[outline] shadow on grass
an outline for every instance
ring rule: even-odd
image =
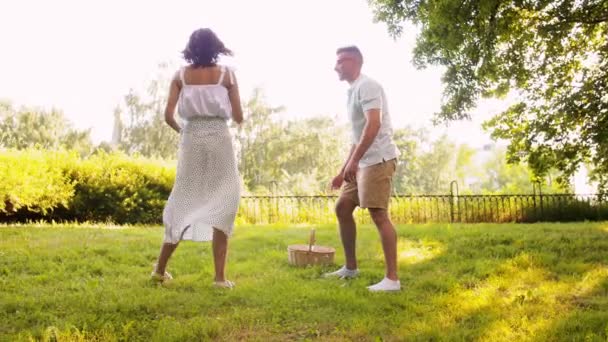
[[[400,271],[411,291],[428,294],[423,296],[434,309],[418,319],[403,323],[393,331],[393,335],[415,340],[442,339],[472,339],[495,340],[534,339],[534,336],[545,336],[548,340],[579,339],[589,336],[606,339],[607,300],[601,299],[605,290],[603,283],[607,277],[608,235],[602,224],[589,225],[584,228],[557,224],[536,224],[532,225],[486,225],[413,227],[400,229],[400,238],[423,243],[432,238],[435,244],[443,244],[444,252],[422,263],[408,264],[400,263]],[[570,298],[581,287],[587,289],[584,297],[599,302],[597,306],[585,309],[584,316],[590,317],[585,322],[573,325],[579,329],[571,329],[573,315],[580,318],[580,311]]]

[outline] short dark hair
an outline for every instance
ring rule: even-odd
[[[336,54],[341,54],[339,53],[347,52],[352,53],[356,55],[363,61],[363,57],[361,52],[357,46],[353,45],[349,46],[347,46],[341,47],[337,49]]]
[[[233,55],[232,51],[226,48],[224,44],[210,28],[202,28],[193,32],[186,47],[182,52],[184,59],[189,63],[197,67],[215,66],[220,55]]]

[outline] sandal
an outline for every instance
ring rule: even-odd
[[[231,281],[227,280],[223,281],[214,281],[213,286],[220,288],[226,288],[231,289],[235,287],[235,283]]]
[[[170,273],[166,272],[162,275],[156,271],[157,266],[155,263],[154,268],[154,269],[151,274],[150,277],[151,280],[162,283],[166,281],[172,280],[173,278]]]

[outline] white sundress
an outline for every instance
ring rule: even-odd
[[[175,244],[182,240],[203,241],[212,241],[213,228],[217,228],[230,237],[233,231],[234,223],[240,200],[240,180],[231,138],[226,121],[231,117],[232,112],[227,89],[222,84],[225,74],[228,73],[232,85],[232,72],[222,66],[221,75],[217,84],[203,85],[187,85],[184,80],[184,69],[179,70],[182,85],[178,102],[178,111],[185,124],[181,131],[179,146],[177,171],[174,185],[163,212],[163,222],[165,226],[164,242]]]

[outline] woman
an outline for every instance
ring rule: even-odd
[[[164,238],[157,264],[151,276],[154,280],[162,282],[173,278],[165,271],[167,262],[181,240],[203,241],[212,241],[215,270],[215,286],[230,288],[234,287],[234,283],[225,279],[224,273],[227,251],[227,240],[231,236],[240,198],[240,178],[237,168],[230,134],[228,129],[227,120],[231,119],[238,124],[242,123],[243,117],[237,82],[233,72],[224,66],[217,65],[219,55],[233,55],[209,28],[194,31],[182,56],[189,64],[177,72],[171,83],[165,114],[166,123],[180,134],[177,171],[174,185],[163,213],[163,222],[165,226]],[[174,114],[176,105],[180,106],[178,113],[185,123],[184,127],[180,127],[175,119]]]

